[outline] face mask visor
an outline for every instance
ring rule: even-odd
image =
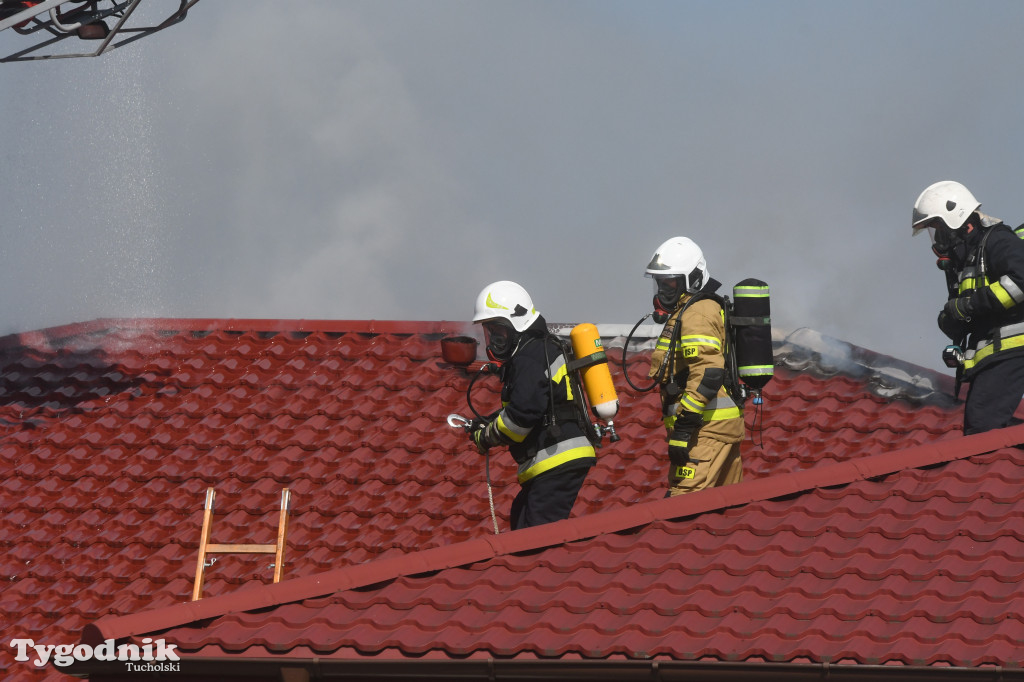
[[[939,269],[944,271],[953,267],[953,255],[956,250],[955,247],[956,233],[948,228],[944,224],[936,220],[922,227],[928,232],[931,243],[931,248],[937,259],[936,265]]]
[[[663,308],[670,311],[674,309],[681,295],[686,292],[687,286],[686,277],[681,275],[669,275],[657,276],[653,276],[654,295],[655,299],[660,305]]]
[[[499,361],[507,360],[514,346],[516,333],[507,322],[494,320],[482,323],[487,344],[486,348],[489,359]]]
[[[654,308],[653,319],[658,323],[664,323],[675,309],[681,295],[686,289],[686,277],[678,275],[665,275],[659,276],[652,276],[653,282],[654,294],[652,303]]]

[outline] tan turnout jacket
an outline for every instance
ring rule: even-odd
[[[674,367],[670,364],[661,382],[661,394],[666,426],[670,431],[675,416],[684,410],[703,413],[703,422],[698,438],[710,437],[725,443],[737,443],[744,437],[744,423],[742,411],[730,397],[724,385],[712,396],[702,394],[702,383],[709,368],[725,369],[726,359],[724,312],[717,301],[704,297],[682,311],[677,311],[667,320],[652,354],[649,377],[657,377],[662,364],[669,361],[668,353],[674,328],[681,321],[681,333],[674,352],[675,362]],[[674,405],[665,404],[670,400],[666,392],[666,386],[671,380],[670,373],[674,370],[683,391]],[[689,299],[689,294],[680,299],[683,304]]]

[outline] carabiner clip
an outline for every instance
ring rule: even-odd
[[[468,419],[456,413],[448,414],[447,423],[450,427],[459,429],[467,432],[470,430],[472,422]]]

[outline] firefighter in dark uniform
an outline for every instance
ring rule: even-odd
[[[701,249],[687,237],[673,237],[657,248],[644,274],[654,279],[656,320],[666,322],[652,353],[650,375],[660,385],[663,419],[668,435],[669,477],[669,496],[741,482],[742,478],[741,444],[745,431],[742,409],[729,395],[726,385],[726,333],[723,307],[713,295],[721,284],[711,277]]]
[[[957,346],[944,356],[959,360],[958,376],[970,383],[964,414],[964,434],[978,433],[1010,425],[1024,390],[1024,241],[1001,221],[978,211],[980,204],[966,187],[955,181],[941,181],[926,188],[915,202],[913,213],[913,234],[928,230],[939,267],[946,273],[949,298],[938,317],[938,327]]]
[[[477,298],[473,322],[482,325],[486,336],[488,357],[500,363],[502,409],[491,419],[473,430],[471,436],[482,455],[495,446],[507,446],[518,466],[518,480],[522,487],[512,504],[509,521],[513,530],[534,526],[568,518],[588,470],[596,463],[595,449],[579,421],[576,401],[567,372],[566,358],[558,342],[549,335],[545,320],[535,308],[531,298],[524,288],[514,282],[499,281],[485,287]]]

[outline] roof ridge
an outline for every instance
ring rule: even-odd
[[[1024,443],[1024,424],[985,433],[947,439],[890,452],[772,477],[760,478],[728,486],[597,513],[499,535],[491,535],[393,557],[347,566],[318,574],[271,584],[260,584],[228,594],[127,615],[106,617],[85,626],[81,641],[92,644],[142,633],[151,633],[226,614],[276,606],[428,572],[452,568],[519,552],[535,550],[635,528],[659,521],[677,519],[830,486],[844,485],[893,473],[950,462]]]
[[[140,331],[171,330],[181,332],[264,332],[295,333],[310,332],[377,333],[463,334],[469,326],[467,321],[425,320],[379,320],[373,319],[355,320],[331,319],[245,318],[157,318],[103,318],[0,336],[0,350],[23,347],[47,347],[80,336],[124,330]]]
[[[469,333],[471,323],[464,320],[373,320],[274,318],[217,318],[130,317],[126,318],[104,318],[0,336],[0,350],[23,348],[53,348],[79,337],[128,331],[158,331],[199,334],[226,333],[286,333],[300,334],[317,333],[419,334],[460,335]],[[927,399],[950,405],[956,402],[952,377],[934,370],[876,352],[807,327],[786,331],[772,328],[772,339],[777,365],[796,371],[810,370],[824,376],[838,373],[864,380],[882,397],[906,397],[918,400]],[[631,325],[605,322],[597,325],[607,348],[621,348],[628,336],[647,340],[633,347],[633,351],[650,350],[660,331],[660,325]],[[548,321],[548,326],[556,334],[567,335],[576,323]]]

